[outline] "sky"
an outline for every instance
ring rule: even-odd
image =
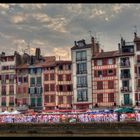
[[[30,52],[32,55],[37,47],[41,48],[41,54],[46,56],[50,56],[55,55],[58,60],[60,55],[60,59],[70,59],[70,48],[74,46],[74,41],[85,39],[87,44],[91,42],[90,39],[90,34],[95,37],[99,40],[101,46],[105,51],[116,50],[120,41],[121,35],[127,42],[133,41],[134,37],[134,31],[137,30],[137,34],[140,35],[140,4],[90,4],[80,4],[82,3],[74,4],[16,4],[12,3],[4,4],[0,3],[0,48],[1,52],[5,51],[8,56],[14,53],[14,51],[18,51],[22,54],[30,45]]]

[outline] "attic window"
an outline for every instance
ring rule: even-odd
[[[78,45],[80,47],[84,47],[84,43],[83,42],[79,42]]]

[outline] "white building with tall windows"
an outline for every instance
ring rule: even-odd
[[[92,65],[91,61],[92,57],[95,53],[99,53],[100,52],[100,48],[98,43],[95,43],[95,40],[92,36],[91,40],[91,44],[86,44],[85,40],[75,41],[75,45],[71,48],[72,64],[72,72],[73,90],[74,94],[73,103],[73,107],[76,109],[85,109],[92,108],[92,76],[91,71],[92,73]]]

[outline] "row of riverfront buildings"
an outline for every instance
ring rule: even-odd
[[[93,37],[91,37],[91,43],[87,44],[84,40],[75,41],[74,45],[71,49],[71,60],[56,60],[56,56],[42,56],[40,48],[36,48],[35,55],[30,55],[24,52],[22,55],[15,51],[13,55],[5,55],[5,51],[0,54],[0,111],[8,110],[10,111],[16,109],[20,111],[28,109],[41,110],[68,109],[87,109],[97,107],[127,106],[134,106],[139,104],[140,98],[140,36],[139,38],[135,32],[134,34],[134,40],[130,42],[126,42],[122,37],[120,43],[118,43],[118,50],[104,52],[104,51],[100,46],[98,41]]]

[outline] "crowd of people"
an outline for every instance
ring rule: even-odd
[[[100,122],[118,122],[118,115],[117,113],[103,114],[95,114],[81,113],[79,114],[36,114],[32,115],[26,114],[8,115],[1,115],[0,118],[0,123],[54,123],[67,122],[71,123],[72,122],[83,123]],[[124,121],[128,119],[133,119],[135,121],[140,122],[140,113],[121,113],[120,116],[119,121],[123,122]]]

